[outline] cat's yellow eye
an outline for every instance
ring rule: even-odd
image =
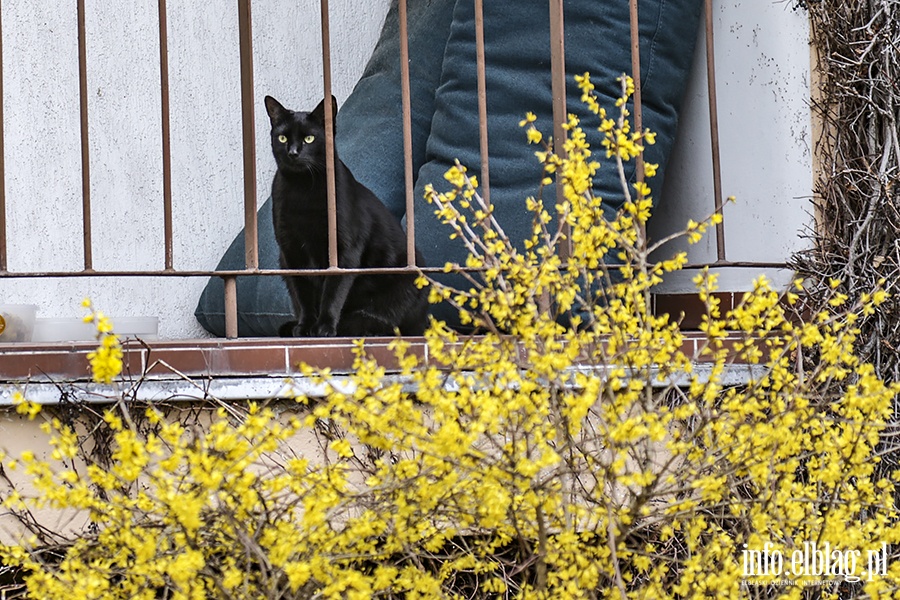
[[[304,142],[308,144],[308,143],[312,143],[315,139],[315,136],[311,135],[309,135],[304,138]]]
[[[279,135],[278,137],[278,141],[281,143],[286,143],[287,141],[287,136],[283,135]]]

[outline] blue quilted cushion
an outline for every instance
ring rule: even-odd
[[[524,239],[531,228],[531,215],[525,209],[524,198],[536,194],[543,172],[533,153],[536,147],[526,145],[524,131],[518,124],[529,110],[538,116],[537,126],[548,136],[553,133],[548,16],[547,0],[531,0],[522,2],[484,2],[484,19],[491,201],[498,221],[513,239]],[[658,197],[665,173],[665,165],[675,138],[679,107],[689,72],[701,11],[701,0],[639,0],[639,20],[644,127],[657,132],[656,144],[647,148],[645,160],[661,165],[650,184]],[[473,2],[459,1],[456,6],[444,60],[427,149],[427,161],[418,173],[416,194],[420,198],[429,182],[439,190],[449,187],[442,175],[458,160],[473,174],[480,172],[480,157],[475,63],[476,55]],[[621,93],[616,77],[631,71],[629,6],[627,0],[571,0],[564,3],[565,46],[568,95],[567,111],[579,115],[592,147],[600,148],[597,117],[590,114],[581,100],[573,75],[590,72],[601,105],[611,110]],[[461,241],[448,239],[448,231],[433,214],[432,208],[416,208],[416,232],[423,255],[436,267],[448,261],[464,263],[466,252]],[[604,199],[605,212],[612,217],[624,201],[618,176],[611,161],[603,164],[594,182],[595,193]],[[436,308],[437,316],[452,323],[457,315],[450,306]],[[461,284],[460,278],[446,277],[445,282]],[[632,164],[625,174],[634,179]]]

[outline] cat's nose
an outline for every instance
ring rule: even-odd
[[[288,154],[291,158],[295,158],[299,156],[300,153],[299,150],[300,149],[295,146],[293,146],[288,149]]]

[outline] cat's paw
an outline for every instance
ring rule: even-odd
[[[281,337],[296,337],[295,330],[298,324],[297,321],[288,321],[280,326],[278,330],[278,335]]]
[[[313,337],[314,335],[311,331],[311,327],[309,324],[299,323],[293,327],[292,336],[295,337]]]
[[[335,337],[337,333],[335,325],[332,323],[316,323],[311,329],[309,335],[313,337]]]
[[[279,327],[278,334],[281,337],[313,337],[319,335],[312,332],[312,330],[317,326],[313,323],[293,321],[288,321]]]

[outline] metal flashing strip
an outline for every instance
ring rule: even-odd
[[[124,381],[118,383],[118,387],[87,382],[31,382],[21,386],[10,383],[0,383],[0,407],[13,405],[13,393],[20,392],[31,402],[48,406],[66,403],[109,404],[117,402],[122,392],[127,392],[133,400],[140,402],[193,402],[214,399],[227,402],[274,399],[324,398],[329,386],[305,377],[213,377],[206,379],[143,379],[138,385]],[[767,369],[762,365],[740,365],[727,366],[719,379],[723,386],[744,385],[765,375]],[[679,377],[659,380],[655,375],[651,375],[654,389],[689,386],[690,380],[685,374]],[[351,378],[345,374],[331,377],[330,384],[343,393],[350,393],[355,389]],[[405,377],[389,374],[384,379],[385,385],[403,383],[405,392],[414,394],[418,388]],[[693,371],[701,382],[707,382],[713,369],[710,363],[696,363]],[[574,367],[567,372],[593,373],[601,376],[609,367]],[[445,385],[448,391],[459,389],[458,385],[449,380]]]

